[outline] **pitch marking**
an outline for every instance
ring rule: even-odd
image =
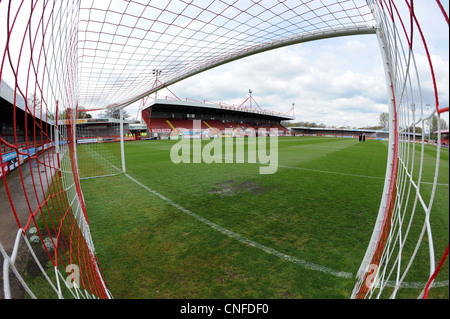
[[[289,261],[308,269],[318,271],[341,278],[351,278],[352,274],[347,272],[343,272],[319,265],[300,259],[288,255],[253,241],[220,226],[190,211],[148,187],[135,179],[126,173],[124,175],[137,184],[151,193],[188,215],[203,223],[220,232],[245,244],[256,248],[284,260]]]
[[[296,167],[278,164],[275,166],[279,167],[291,169],[301,170],[315,172],[319,173],[332,174],[345,176],[349,176],[363,178],[385,180],[385,177],[373,176],[356,174],[339,172],[333,171],[321,170],[308,168],[300,167]],[[437,186],[449,186],[449,184],[447,183],[436,183]],[[421,181],[421,184],[427,184],[431,185],[434,183],[429,182],[425,182]],[[213,158],[217,158],[221,159],[223,158],[219,156]],[[256,162],[256,164],[264,164],[262,163]],[[227,158],[225,157],[222,159],[224,160]],[[275,165],[275,164],[268,164],[271,165]]]
[[[186,214],[220,232],[245,244],[263,251],[284,260],[291,262],[308,269],[317,271],[341,278],[350,278],[354,276],[350,273],[336,270],[297,258],[288,255],[268,247],[246,238],[236,233],[222,227],[192,212],[152,189],[138,181],[126,173],[123,174],[137,184],[148,191],[176,208]],[[423,288],[427,283],[416,282],[412,283],[403,282],[401,285],[402,288]],[[432,287],[445,287],[449,285],[449,280],[439,282],[434,282]],[[388,286],[395,286],[395,282],[387,282]]]

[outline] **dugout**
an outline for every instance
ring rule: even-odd
[[[441,130],[441,146],[445,147],[449,147],[449,129],[444,129],[446,130]],[[436,134],[439,132],[435,131],[434,134]]]
[[[137,123],[133,123],[128,125],[128,133],[135,137],[136,140],[145,140],[156,139],[156,137],[154,137],[149,134],[149,130],[146,124]]]
[[[1,155],[0,162],[6,174],[17,168],[19,164],[26,160],[29,156],[17,154],[16,149],[9,146],[8,143],[17,146],[20,152],[28,153],[30,157],[40,153],[53,145],[52,143],[54,131],[54,121],[50,119],[41,119],[40,114],[32,115],[30,111],[26,111],[26,104],[24,98],[18,94],[15,94],[14,90],[5,82],[1,80],[0,89],[0,135]],[[16,101],[15,116],[14,113],[14,99]],[[0,178],[3,172],[0,168]]]

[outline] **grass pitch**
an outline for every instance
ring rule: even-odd
[[[259,175],[259,164],[237,163],[187,163],[173,164],[170,159],[170,150],[178,141],[145,141],[125,143],[127,173],[131,179],[125,175],[81,181],[90,219],[92,236],[108,286],[115,298],[349,298],[354,284],[354,278],[369,242],[380,202],[386,168],[387,142],[372,140],[361,143],[354,139],[308,137],[288,138],[278,139],[278,171],[273,175]],[[448,151],[443,150],[439,183],[446,184],[438,187],[433,221],[439,220],[433,227],[438,236],[435,243],[437,255],[443,252],[448,241]],[[448,297],[448,287],[435,288],[429,297]],[[444,268],[437,281],[448,280],[448,266]],[[417,296],[420,289],[409,288],[403,296]],[[432,161],[433,155],[425,153],[425,161]]]
[[[287,137],[278,139],[278,168],[275,174],[260,175],[260,163],[172,163],[169,152],[178,141],[142,141],[125,143],[127,174],[84,180],[81,184],[88,211],[92,236],[101,267],[108,287],[115,298],[222,298],[262,298],[303,298],[312,299],[349,298],[355,282],[355,276],[368,245],[379,208],[384,182],[388,149],[386,141],[368,140],[363,143],[353,139],[321,137]],[[449,180],[449,157],[447,149],[442,149],[438,185],[431,219],[437,263],[449,241]],[[405,280],[409,288],[400,290],[397,298],[416,298],[424,286],[429,268],[427,250],[421,248],[418,252],[418,265],[412,268]],[[436,146],[425,146],[422,182],[433,182]],[[429,298],[449,298],[447,260],[436,281],[444,286],[431,289]],[[426,201],[431,195],[430,184],[423,184],[421,191]],[[414,247],[406,245],[404,257],[409,255]],[[414,242],[419,232],[414,230],[410,235]],[[409,152],[419,155],[422,149],[418,148]],[[414,165],[415,173],[420,168],[417,159]],[[248,143],[243,139],[237,139],[234,143]],[[418,216],[417,221],[422,224],[424,216]],[[206,147],[209,141],[202,141],[202,147]],[[90,151],[88,158],[96,158]],[[422,246],[427,248],[426,237]]]

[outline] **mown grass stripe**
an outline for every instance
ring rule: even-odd
[[[350,273],[336,270],[293,257],[253,241],[220,226],[190,211],[161,194],[157,192],[125,173],[124,175],[137,184],[151,193],[188,215],[218,231],[247,245],[254,247],[279,258],[296,264],[308,269],[318,271],[341,278],[351,278],[352,274]]]

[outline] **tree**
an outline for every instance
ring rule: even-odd
[[[114,107],[112,107],[107,109],[99,115],[101,116],[99,117],[106,118],[120,119],[120,108]],[[124,110],[123,111],[123,118],[124,120],[131,116]]]
[[[58,117],[60,119],[68,119],[72,117],[72,110],[74,109],[68,109],[70,110],[65,110],[61,112],[59,112]],[[87,119],[92,118],[92,115],[84,111],[78,111],[76,114],[76,118],[79,119]],[[50,118],[54,119],[54,115],[50,113],[49,117]],[[84,110],[84,108],[82,107],[78,107],[78,110]],[[50,117],[51,114],[52,117]]]
[[[447,129],[447,124],[445,120],[443,119],[439,119],[437,115],[433,115],[433,116],[429,118],[426,122],[426,124],[428,127],[429,131],[429,135],[431,139],[435,139],[436,138],[436,134],[434,134],[438,129],[438,120],[440,123],[440,130]]]
[[[78,107],[78,111],[76,117],[78,119],[85,119],[92,118],[91,114],[88,113],[84,111],[86,109],[83,107]]]
[[[28,95],[27,102],[28,108],[31,114],[40,118],[43,120],[49,119],[53,120],[55,119],[55,115],[49,111],[46,107],[43,108],[42,102],[40,98],[36,95],[31,93],[29,97]]]
[[[422,134],[422,128],[418,126],[410,125],[407,129],[406,131],[410,133],[414,132],[414,133],[418,134]]]
[[[381,127],[388,130],[389,128],[389,113],[385,112],[382,112],[380,115],[379,119],[379,123]]]
[[[325,128],[326,126],[326,125],[322,123],[318,125],[318,124],[314,122],[310,122],[306,121],[307,122],[300,121],[302,122],[290,123],[289,123],[288,127],[295,127],[297,126],[302,127],[315,128],[319,127],[320,128]]]
[[[34,94],[30,94],[27,99],[28,108],[32,114],[32,115],[39,116],[40,116],[41,110],[41,103],[42,105],[40,98],[38,97]]]
[[[445,129],[449,129],[448,128],[446,121],[444,119],[440,119],[440,128],[441,130]]]

